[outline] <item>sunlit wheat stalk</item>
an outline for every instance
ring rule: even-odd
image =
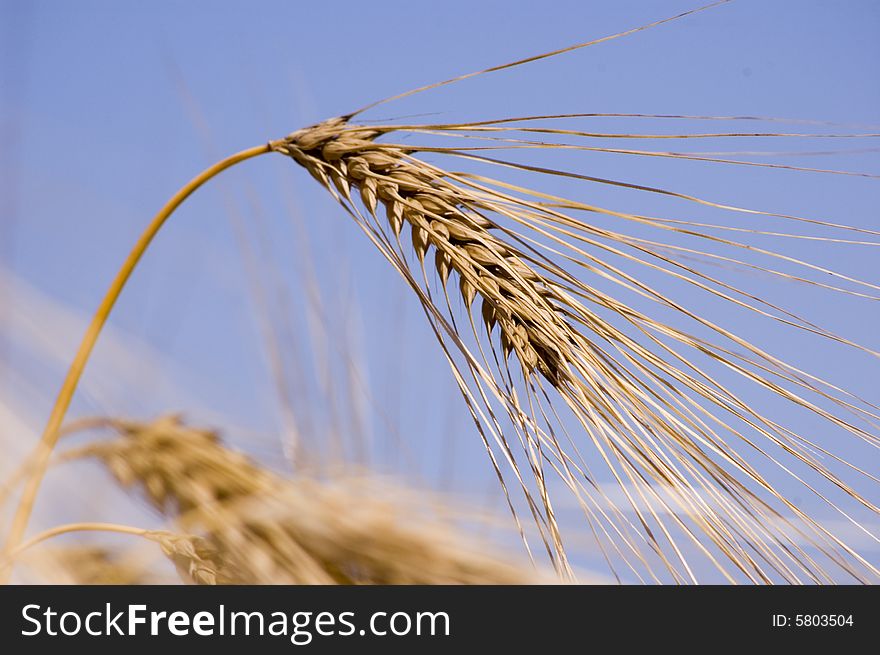
[[[694,262],[729,265],[855,297],[876,300],[877,285],[744,240],[749,234],[874,247],[878,232],[815,219],[723,204],[680,192],[507,160],[494,151],[585,150],[877,178],[857,172],[813,169],[675,152],[586,146],[578,140],[595,137],[636,139],[687,138],[878,137],[874,134],[798,134],[782,132],[709,132],[682,134],[599,133],[555,125],[608,114],[530,116],[451,124],[370,125],[353,120],[378,102],[345,116],[331,119],[230,158],[195,180],[156,219],[113,286],[81,348],[49,423],[8,542],[14,547],[23,534],[45,463],[93,342],[125,281],[152,236],[187,194],[228,165],[269,151],[284,154],[306,169],[351,215],[418,296],[452,370],[516,517],[505,475],[510,471],[538,529],[546,553],[562,576],[572,576],[551,490],[555,480],[570,489],[615,574],[619,565],[640,580],[697,582],[688,553],[698,553],[729,581],[833,582],[837,570],[865,583],[880,575],[877,567],[801,507],[764,473],[768,466],[797,482],[873,542],[879,539],[822,489],[825,483],[876,515],[878,507],[858,490],[852,480],[876,484],[878,477],[763,413],[715,375],[710,362],[761,391],[782,398],[874,449],[877,407],[773,355],[625,269],[621,262],[684,284],[748,313],[877,356],[873,352],[719,277]],[[475,172],[429,163],[425,154],[455,162],[615,187],[676,199],[724,211],[840,231],[840,237],[707,224],[623,212],[550,194]],[[502,70],[651,27],[660,23],[423,87],[384,102],[477,75]],[[599,226],[588,217],[601,216],[656,230],[666,238],[650,239]],[[622,299],[627,293],[690,322],[691,331],[655,318]],[[626,502],[611,500],[594,470],[598,466],[610,473]],[[465,307],[465,321],[454,306],[448,286],[455,278]],[[417,145],[418,136],[449,139],[449,145]],[[412,261],[401,235],[406,226],[416,258]],[[690,117],[699,120],[759,120],[742,117]],[[572,417],[583,434],[574,434],[561,414]],[[437,273],[439,285],[431,284],[427,261]],[[621,295],[602,290],[611,284]]]
[[[215,584],[219,581],[226,581],[219,570],[222,564],[217,558],[216,551],[199,536],[178,534],[162,530],[149,530],[132,526],[109,523],[83,522],[58,525],[37,534],[14,548],[0,561],[0,565],[7,566],[17,560],[40,544],[63,535],[88,532],[111,533],[132,535],[154,542],[159,545],[162,551],[174,564],[185,579],[200,584]],[[87,548],[80,550],[80,554],[93,559],[97,557],[106,560],[101,554],[110,552],[102,549],[91,550]],[[101,565],[100,569],[105,575],[109,571]],[[73,570],[74,575],[82,572]],[[127,581],[130,585],[135,582]]]

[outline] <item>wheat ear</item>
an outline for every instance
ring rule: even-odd
[[[750,409],[732,392],[686,361],[686,367],[664,358],[675,351],[655,354],[597,313],[586,302],[627,319],[660,345],[646,328],[729,362],[741,374],[873,444],[876,437],[773,382],[766,371],[850,409],[850,401],[827,394],[798,370],[708,321],[572,243],[575,238],[597,247],[596,234],[668,261],[653,244],[595,228],[560,209],[598,209],[487,178],[452,172],[419,159],[419,152],[436,152],[474,159],[467,149],[381,143],[376,138],[399,131],[439,133],[486,129],[484,124],[416,126],[353,125],[342,116],[296,132],[273,146],[305,168],[357,221],[369,237],[418,294],[441,342],[445,336],[464,356],[477,391],[462,390],[471,405],[494,394],[520,434],[537,487],[537,499],[522,484],[531,512],[546,530],[544,543],[561,573],[568,574],[563,545],[544,475],[548,465],[583,502],[588,518],[607,525],[638,559],[645,558],[599,508],[586,463],[563,451],[556,437],[543,381],[558,393],[590,437],[622,488],[631,483],[637,490],[627,499],[648,531],[647,545],[679,581],[694,578],[677,542],[652,506],[661,505],[674,516],[672,523],[732,581],[725,569],[678,514],[701,517],[695,525],[722,554],[754,581],[770,581],[768,570],[791,581],[799,581],[798,570],[816,581],[829,579],[816,562],[791,536],[798,529],[758,494],[763,492],[805,524],[815,537],[798,534],[859,580],[859,567],[876,576],[876,568],[781,495],[717,431],[699,418],[695,401],[663,388],[672,383],[732,414],[873,512],[878,508],[814,456],[818,446]],[[659,322],[588,285],[555,262],[567,259],[564,247],[574,253],[570,260],[679,310],[750,352],[748,360],[727,348]],[[497,328],[501,351],[495,360],[496,371],[463,343],[461,329],[435,304],[424,263],[430,255],[451,313],[447,281],[455,272],[466,310],[480,299],[479,318],[488,336]],[[411,272],[399,237],[407,225],[423,279],[420,283]],[[646,524],[653,519],[679,562],[667,557]],[[524,227],[555,243],[552,260],[539,251],[540,242],[521,231]],[[524,378],[518,392],[506,360],[514,353]],[[495,419],[486,421],[521,479]],[[783,317],[788,324],[840,341],[835,335]],[[479,158],[493,163],[554,174],[570,174]],[[752,445],[749,437],[722,422],[721,428]],[[617,360],[599,341],[610,343],[625,359]],[[688,278],[705,290],[717,293],[697,277]],[[658,485],[671,492],[669,500],[657,494]],[[849,464],[856,473],[874,479],[869,472]],[[718,492],[720,485],[735,500],[733,504]],[[767,530],[767,523],[785,524],[782,530]],[[526,392],[527,406],[517,395]]]
[[[71,452],[78,457],[94,457],[103,462],[122,486],[141,490],[156,509],[179,525],[186,537],[169,533],[153,534],[187,581],[203,584],[227,583],[252,584],[505,584],[547,581],[551,578],[509,562],[447,523],[429,517],[441,507],[412,490],[386,489],[375,480],[283,478],[221,444],[215,432],[187,427],[173,415],[150,422],[114,421],[118,438],[95,442]],[[457,513],[454,508],[442,506],[444,516]]]
[[[875,356],[879,354],[691,264],[695,258],[858,298],[876,300],[879,286],[782,252],[746,243],[745,236],[818,240],[838,244],[876,246],[877,231],[849,227],[827,221],[730,205],[672,190],[511,161],[494,156],[491,151],[509,149],[589,149],[630,156],[689,157],[681,153],[593,147],[571,142],[585,138],[781,138],[810,135],[774,132],[731,132],[687,134],[600,133],[552,126],[554,121],[580,119],[600,114],[530,116],[454,124],[356,126],[351,120],[359,111],[300,130],[259,150],[289,155],[332,193],[419,297],[503,485],[499,460],[505,460],[514,474],[549,557],[562,575],[571,575],[549,485],[553,476],[572,492],[595,534],[639,578],[657,579],[658,565],[675,582],[697,581],[687,550],[696,550],[730,582],[738,575],[752,582],[828,582],[827,564],[863,583],[880,575],[876,566],[796,504],[741,452],[742,448],[789,477],[875,542],[879,539],[807,476],[813,476],[876,516],[878,506],[837,470],[874,485],[878,476],[764,414],[743,395],[717,379],[713,364],[875,449],[880,443],[875,434],[880,408],[772,354],[614,263],[619,260],[691,287],[753,315]],[[727,212],[849,232],[843,239],[736,226],[718,226],[618,211],[519,186],[508,181],[428,163],[427,153],[466,162],[662,196]],[[57,431],[97,331],[87,338],[49,422],[35,476],[28,483],[8,544],[19,542]],[[609,218],[699,242],[692,248],[600,226],[578,214]],[[647,314],[603,289],[604,283],[691,322],[692,332]],[[461,144],[445,147],[381,142],[394,133],[456,138]],[[456,274],[471,325],[457,324],[446,282]],[[597,462],[611,473],[626,502],[611,501],[590,467]],[[594,463],[583,456],[559,410],[573,418],[595,451]],[[493,72],[596,43],[603,39],[481,71]],[[442,285],[435,297],[424,262],[430,253]],[[407,224],[417,259],[412,267],[399,235]],[[877,134],[818,134],[822,138],[875,138]],[[758,265],[743,259],[743,252],[769,259],[774,264]],[[517,435],[524,454],[516,455],[507,435]],[[122,284],[118,285],[97,325],[98,331]],[[588,285],[575,274],[586,270],[598,283]],[[478,296],[482,304],[475,320],[470,308]],[[718,237],[714,229],[733,231],[736,238]],[[705,244],[731,250],[720,255]]]

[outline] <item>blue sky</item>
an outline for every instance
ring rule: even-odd
[[[5,319],[0,334],[0,397],[22,425],[38,430],[80,334],[78,330],[149,217],[179,185],[218,157],[421,84],[634,27],[694,7],[694,2],[348,2],[8,2],[1,4],[2,153],[0,157],[0,307]],[[423,485],[456,490],[501,509],[491,470],[414,298],[325,192],[290,162],[267,156],[232,171],[190,200],[162,233],[129,285],[112,318],[112,337],[99,345],[72,414],[112,413],[142,416],[182,409],[192,420],[227,425],[236,444],[282,468],[285,428],[266,323],[267,311],[300,402],[306,437],[327,444],[338,434],[349,457]],[[422,122],[585,111],[775,116],[874,126],[880,124],[880,4],[741,0],[655,29],[496,75],[484,76],[377,108],[371,120],[413,115]],[[742,204],[875,227],[878,181],[598,154],[570,163],[614,177]],[[851,352],[812,350],[796,339],[770,332],[761,335],[779,352],[877,400],[877,364]],[[870,303],[844,303],[770,285],[767,291],[796,301],[836,330],[877,350],[878,309]],[[702,142],[692,150],[807,150],[870,149],[870,141]],[[880,277],[873,251],[839,251],[804,245],[801,251],[871,280]],[[786,163],[880,173],[876,151],[788,158]],[[637,211],[683,212],[694,221],[707,215],[649,197],[589,188],[590,196]],[[705,124],[606,119],[591,125],[614,131],[706,130]],[[308,290],[314,274],[320,302]]]

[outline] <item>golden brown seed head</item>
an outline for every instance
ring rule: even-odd
[[[563,335],[569,332],[568,325],[551,302],[554,292],[545,281],[520,255],[493,232],[494,224],[479,212],[483,205],[481,200],[445,179],[441,173],[410,156],[412,151],[399,146],[376,143],[381,131],[350,126],[344,118],[336,118],[293,133],[276,148],[302,165],[322,184],[345,200],[350,200],[350,188],[355,188],[368,212],[375,217],[379,204],[384,205],[386,218],[394,234],[399,236],[404,222],[410,224],[412,244],[419,261],[423,263],[430,248],[435,248],[434,264],[441,281],[445,285],[452,271],[458,272],[460,290],[466,306],[471,307],[477,295],[481,295],[483,320],[490,332],[498,324],[505,355],[514,350],[527,371],[538,370],[556,384],[560,381],[562,359],[558,348],[545,343],[546,337],[529,329],[537,315],[548,323],[551,332]]]

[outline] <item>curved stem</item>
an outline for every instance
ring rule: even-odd
[[[36,452],[30,454],[0,485],[0,511],[1,511],[14,490],[20,483],[24,481],[34,465]],[[85,430],[112,427],[119,422],[115,419],[106,417],[87,417],[69,422],[58,430],[58,440],[69,434]],[[47,464],[47,468],[52,465],[51,461]],[[65,457],[71,453],[64,453]],[[74,452],[74,458],[78,453]]]
[[[223,171],[243,161],[273,151],[273,144],[269,143],[239,152],[215,164],[199,174],[177,192],[155,216],[137,242],[121,267],[97,310],[81,342],[58,395],[38,446],[32,456],[30,473],[10,529],[3,551],[4,557],[13,551],[20,542],[26,529],[51,454],[58,440],[61,426],[89,357],[105,323],[130,275],[157,233],[170,216],[191,194],[208,181]],[[0,583],[6,583],[10,572],[0,573]]]
[[[32,547],[51,538],[68,533],[89,531],[112,532],[145,536],[152,534],[150,530],[112,523],[83,522],[56,526],[39,533],[13,549],[0,560],[0,568],[4,569],[11,566],[16,558]]]

